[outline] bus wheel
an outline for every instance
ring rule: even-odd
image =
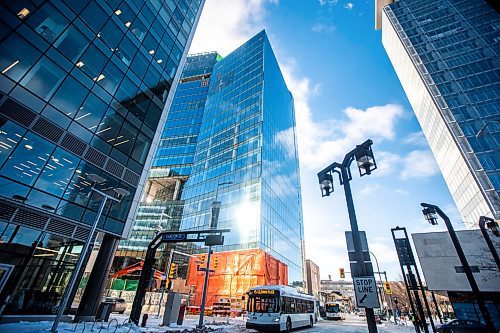
[[[291,332],[292,326],[290,318],[288,318],[286,324],[286,332],[289,333]]]
[[[310,322],[309,327],[312,328],[313,328],[314,322],[313,323],[313,319],[314,318],[310,317]]]

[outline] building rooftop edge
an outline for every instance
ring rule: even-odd
[[[380,30],[382,27],[382,13],[383,9],[385,6],[394,2],[394,0],[375,0],[375,30]]]

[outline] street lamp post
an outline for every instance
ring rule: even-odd
[[[500,261],[499,256],[491,239],[486,229],[487,228],[491,230],[496,237],[500,236],[500,232],[498,224],[494,219],[485,216],[481,216],[479,222],[479,226],[482,233],[490,251],[495,261],[498,270],[500,271]]]
[[[119,197],[117,198],[113,195],[108,194],[95,188],[95,186],[103,183],[107,180],[100,176],[95,174],[89,174],[88,177],[93,184],[90,193],[95,192],[101,195],[103,198],[101,202],[95,219],[86,242],[85,243],[75,267],[70,280],[64,292],[64,294],[58,309],[57,314],[52,326],[51,331],[53,333],[57,333],[57,329],[61,318],[69,300],[70,296],[83,265],[88,252],[91,247],[93,247],[94,242],[92,239],[105,206],[108,200],[120,203],[123,197],[127,197],[130,193],[127,190],[120,188],[113,189],[114,193]]]
[[[328,196],[334,191],[333,186],[333,173],[337,173],[341,185],[343,185],[346,199],[348,212],[352,234],[357,265],[357,271],[353,273],[353,277],[366,276],[373,276],[373,271],[369,271],[365,263],[361,245],[361,238],[358,227],[350,185],[350,180],[352,180],[352,175],[350,169],[351,163],[356,160],[360,176],[369,175],[377,168],[371,147],[373,143],[372,140],[367,140],[345,155],[342,164],[335,162],[323,170],[318,173],[318,177],[322,196]],[[369,332],[373,333],[377,332],[375,317],[373,308],[366,308],[365,310]]]
[[[472,272],[454,229],[449,218],[438,206],[426,203],[421,203],[425,219],[432,225],[437,225],[437,214],[443,219],[448,230],[449,234],[458,256],[471,288],[473,296],[479,307],[487,326],[488,332],[492,333],[497,332],[491,317],[488,311],[485,300],[482,295]]]
[[[211,246],[208,246],[208,250],[205,272],[204,285],[202,297],[202,302],[200,308],[200,313],[198,327],[200,329],[204,327],[204,313],[206,304],[206,300],[208,285],[210,269],[210,263],[212,251]],[[225,182],[219,182],[216,187],[215,200],[211,204],[211,211],[209,229],[217,229],[218,220],[221,204],[221,202],[217,200],[218,196],[219,187],[221,186],[233,184],[232,180]]]

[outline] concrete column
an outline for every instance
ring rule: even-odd
[[[76,315],[74,321],[84,320],[87,321],[94,321],[105,287],[118,244],[118,238],[110,235],[105,235],[102,241],[99,251],[84,292]]]

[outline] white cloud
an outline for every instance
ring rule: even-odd
[[[189,53],[198,53],[212,51],[217,51],[224,56],[228,54],[245,42],[251,37],[264,28],[263,21],[266,14],[265,7],[266,3],[278,4],[278,0],[218,0],[216,1],[206,1]]]
[[[407,144],[411,145],[418,146],[428,147],[428,143],[423,133],[424,132],[419,131],[417,132],[413,132],[407,135],[403,140],[404,143]]]
[[[335,6],[338,2],[338,0],[319,0],[320,7],[321,6],[331,6],[329,7]]]
[[[313,32],[320,33],[327,33],[332,32],[336,30],[336,26],[332,24],[317,23],[311,28]]]
[[[361,190],[357,192],[357,195],[361,198],[363,198],[374,195],[375,194],[380,194],[381,191],[383,191],[383,187],[379,184],[367,184],[369,185],[365,185]]]
[[[345,4],[344,7],[345,8],[349,10],[351,10],[354,6],[354,4],[350,2],[349,2]]]
[[[430,151],[415,150],[411,152],[404,158],[403,163],[403,169],[400,174],[400,178],[404,180],[423,178],[431,177],[439,173],[439,169],[436,162],[434,157]]]

